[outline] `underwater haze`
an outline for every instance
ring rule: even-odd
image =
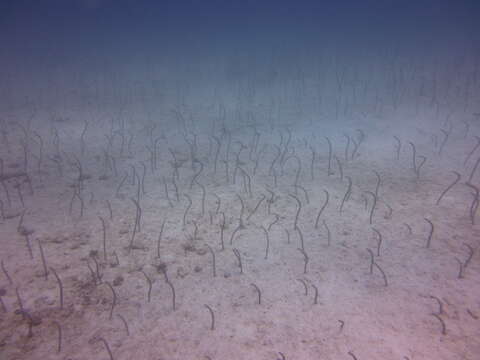
[[[219,0],[2,0],[0,8],[0,360],[62,359],[67,360],[318,360],[478,360],[480,356],[480,36],[480,1],[454,0],[223,1]]]

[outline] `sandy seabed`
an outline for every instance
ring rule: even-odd
[[[279,359],[478,359],[480,352],[480,291],[477,210],[479,197],[476,186],[480,175],[473,170],[478,158],[478,117],[472,109],[439,110],[426,94],[417,105],[377,103],[373,101],[351,103],[326,115],[311,107],[278,109],[281,119],[265,104],[244,102],[240,110],[232,105],[192,106],[178,103],[157,116],[143,116],[128,107],[115,113],[93,105],[60,111],[56,115],[40,110],[12,109],[2,114],[0,255],[1,261],[0,358],[9,360],[22,359]]]

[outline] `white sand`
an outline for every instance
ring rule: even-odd
[[[474,192],[464,184],[480,154],[477,150],[464,166],[465,158],[476,142],[479,125],[472,114],[479,111],[480,80],[470,85],[470,104],[464,106],[465,71],[458,70],[448,91],[446,80],[439,81],[438,106],[432,104],[431,72],[405,67],[406,79],[399,88],[404,94],[395,110],[388,66],[379,67],[371,87],[363,94],[364,76],[338,90],[331,66],[324,70],[324,83],[309,75],[296,79],[295,70],[283,72],[272,82],[252,75],[250,83],[237,80],[207,87],[163,85],[157,94],[146,81],[138,80],[139,91],[125,90],[127,97],[115,96],[113,83],[105,85],[104,92],[83,100],[80,95],[85,89],[74,83],[61,104],[50,105],[48,92],[24,105],[14,103],[4,108],[2,127],[10,147],[3,140],[0,150],[5,174],[24,171],[22,141],[27,143],[27,171],[33,186],[33,195],[19,177],[5,182],[12,204],[0,188],[5,218],[0,225],[0,257],[13,283],[0,271],[0,286],[7,312],[0,311],[0,359],[109,359],[103,338],[116,360],[129,359],[282,359],[280,352],[288,359],[415,359],[474,360],[480,357],[480,331],[479,224],[472,225],[469,212]],[[59,286],[51,270],[46,281],[38,243],[42,243],[48,269],[54,268],[63,284],[64,306],[60,309]],[[228,137],[222,130],[220,103],[226,108],[225,126],[231,136],[229,156],[229,182],[224,174]],[[336,161],[332,158],[332,175],[327,175],[328,151],[326,136],[333,143],[333,153],[343,165],[343,182]],[[302,205],[297,224],[303,236],[305,253],[309,258],[306,274],[299,233],[294,227],[297,205],[295,193]],[[28,337],[29,319],[13,312],[19,309],[16,288],[33,323],[33,337]],[[346,135],[359,142],[361,129],[365,136],[352,160],[353,141],[345,161]],[[169,148],[175,153],[179,166],[178,201],[172,180],[173,160]],[[129,249],[135,225],[136,206],[132,199],[138,200],[142,211],[133,249]],[[418,178],[412,168],[411,142],[417,146],[417,166],[426,157]],[[205,208],[202,215],[202,188],[193,180],[201,165],[192,161],[192,153],[205,167],[196,179],[206,189]],[[376,180],[375,170],[381,178],[372,224],[369,218]],[[455,179],[455,170],[462,178],[436,206],[440,193]],[[175,312],[172,305],[172,291],[158,265],[165,264],[168,277],[176,292]],[[142,180],[144,162],[147,172],[137,199],[138,180],[132,180],[132,165]],[[241,207],[238,195],[244,202],[243,226],[231,242],[232,233],[238,225]],[[379,267],[385,271],[388,287],[376,266],[370,275],[370,248]],[[339,209],[347,188],[347,175],[353,181],[352,191],[340,214]],[[95,252],[102,280],[94,279],[87,265],[96,270],[91,252]],[[315,229],[315,222],[327,190],[330,199]],[[157,146],[157,165],[152,173],[149,149]],[[79,184],[78,159],[84,176],[79,196],[71,198]],[[214,167],[216,144],[212,134],[222,141],[215,174]],[[222,252],[220,241],[221,212],[225,215],[224,247]],[[32,260],[22,232],[31,229]],[[106,255],[103,250],[101,216],[106,222]],[[206,244],[215,251],[217,277],[213,277],[212,258]],[[395,135],[402,141],[400,160],[396,160]],[[430,227],[427,218],[435,225],[430,247],[426,248]],[[307,191],[294,187],[298,163],[294,155],[302,162],[297,184]],[[244,170],[251,178],[251,195],[246,192]],[[62,327],[61,352],[57,354],[58,324]],[[107,283],[112,285],[117,297],[111,320],[112,293]],[[280,148],[281,155],[271,168],[278,178],[276,187],[270,168]],[[165,225],[157,258],[157,243],[163,220]],[[183,218],[188,205],[187,195],[193,200],[183,228]],[[242,275],[233,250],[238,249],[243,267]],[[152,281],[151,298],[147,302],[148,284],[145,275]],[[15,188],[15,179],[19,181],[24,207]],[[39,165],[40,143],[37,133],[43,138],[42,161]],[[262,226],[268,230],[269,252],[266,258],[266,238]],[[211,331],[211,316],[206,304],[214,311],[215,325]],[[376,228],[383,238],[378,254]],[[249,216],[262,196],[266,196],[253,216]],[[106,155],[115,158],[116,176]],[[424,74],[426,93],[418,96]],[[232,176],[237,163],[240,168],[234,185]],[[480,173],[475,173],[471,184],[479,184]],[[171,206],[165,194],[164,178],[167,182]],[[18,229],[21,211],[25,211],[22,228]],[[117,187],[127,172],[128,176],[116,195]],[[186,123],[180,122],[173,109],[181,113]],[[470,247],[475,253],[465,267]],[[87,121],[82,155],[81,136]],[[53,159],[61,160],[62,176]],[[316,154],[311,178],[312,148]],[[110,202],[114,214],[111,219],[106,202]],[[323,220],[331,232],[330,246]],[[342,104],[336,116],[335,98]],[[253,284],[261,290],[261,305]],[[445,132],[449,135],[439,156]],[[54,128],[59,134],[58,154]],[[260,162],[253,176],[257,154]],[[242,143],[246,147],[235,160]],[[128,322],[128,334],[120,316]],[[221,200],[218,214],[216,194]],[[314,285],[319,291],[316,305]],[[255,131],[260,135],[254,147]],[[320,105],[317,89],[324,99]],[[464,268],[459,280],[460,262]]]

